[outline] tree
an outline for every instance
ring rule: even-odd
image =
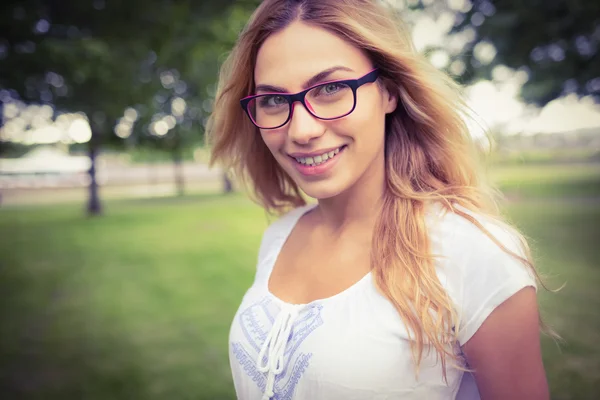
[[[184,180],[181,172],[182,150],[186,147],[196,145],[202,142],[206,119],[211,111],[214,100],[216,80],[223,56],[231,49],[241,30],[259,1],[255,0],[247,0],[231,6],[225,12],[203,24],[199,24],[197,20],[184,21],[190,14],[185,12],[177,18],[182,22],[171,27],[169,31],[162,33],[171,40],[163,40],[164,47],[157,47],[156,53],[157,57],[154,75],[159,83],[156,88],[156,94],[144,108],[149,111],[142,122],[136,126],[134,140],[145,145],[170,152],[174,163],[175,178],[179,195],[184,193]],[[227,193],[233,191],[233,186],[225,170],[223,174],[223,190]],[[178,43],[174,47],[169,43]]]
[[[176,49],[181,42],[200,41],[208,33],[209,22],[232,4],[233,0],[198,1],[186,0],[127,0],[98,0],[87,2],[57,2],[49,0],[6,0],[0,7],[0,89],[9,90],[12,96],[29,103],[51,104],[57,112],[82,111],[89,117],[92,134],[88,147],[91,161],[88,211],[92,216],[101,212],[95,173],[95,160],[101,146],[108,143],[119,144],[121,140],[113,134],[113,128],[127,107],[146,103],[156,92],[155,71],[161,69],[163,64],[179,60],[163,54],[184,54]],[[196,37],[177,36],[183,27],[195,26]]]
[[[474,40],[468,42],[458,58],[462,60],[466,68],[460,77],[463,83],[471,83],[478,79],[490,79],[495,66],[504,65],[514,69],[524,69],[528,74],[528,79],[521,89],[524,101],[542,106],[554,99],[568,93],[575,93],[580,96],[592,96],[596,101],[600,101],[600,58],[598,50],[600,43],[600,1],[546,0],[500,0],[496,1],[482,0],[466,0],[457,12],[457,22],[453,29],[453,33],[471,31],[475,33]],[[491,51],[492,60],[481,60],[478,54],[490,44],[494,46]]]

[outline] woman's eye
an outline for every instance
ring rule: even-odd
[[[328,95],[332,95],[340,92],[343,88],[345,86],[338,83],[331,83],[329,84],[325,84],[319,87],[315,93],[316,96],[323,95],[327,96]]]
[[[334,93],[340,89],[340,85],[339,84],[331,83],[333,84],[328,84],[324,86],[324,90],[326,94],[329,94]]]
[[[273,107],[281,105],[287,103],[286,99],[282,96],[264,96],[261,100],[261,105],[269,107]]]

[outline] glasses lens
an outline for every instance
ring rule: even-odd
[[[267,129],[278,127],[285,123],[288,118],[290,110],[289,103],[283,96],[275,95],[262,95],[251,100],[248,105],[248,110],[254,122],[258,127]]]
[[[348,114],[352,109],[354,105],[354,92],[347,84],[333,82],[321,85],[314,88],[309,91],[306,96],[306,103],[317,117],[327,119],[337,118]]]

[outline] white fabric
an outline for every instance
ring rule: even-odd
[[[237,398],[243,400],[274,399],[340,400],[443,399],[475,400],[480,398],[473,376],[448,365],[447,384],[442,377],[442,370],[434,351],[424,353],[417,378],[412,360],[408,332],[391,303],[377,291],[370,273],[341,293],[306,304],[292,305],[284,302],[268,291],[268,282],[273,266],[286,239],[300,217],[314,206],[310,205],[293,210],[271,225],[266,231],[260,248],[255,281],[246,293],[234,318],[230,332],[230,361]],[[436,267],[439,279],[450,296],[459,315],[458,340],[453,350],[460,355],[460,346],[467,342],[496,307],[522,288],[535,285],[535,280],[522,264],[506,253],[469,221],[453,213],[441,213],[439,207],[432,207],[427,222],[433,253],[438,257]],[[522,254],[515,238],[510,232],[478,216],[478,220],[511,251]]]
[[[257,363],[257,367],[258,371],[268,373],[265,391],[263,396],[263,400],[269,400],[274,394],[273,390],[274,386],[275,377],[283,371],[285,351],[289,336],[301,306],[297,306],[288,304],[283,304],[281,309],[275,320],[275,322],[270,330],[258,356]]]

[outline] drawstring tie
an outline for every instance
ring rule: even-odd
[[[264,342],[258,356],[257,368],[259,372],[268,372],[266,386],[262,400],[270,400],[274,395],[274,390],[275,378],[284,370],[284,358],[285,348],[289,338],[294,323],[299,313],[298,306],[288,304],[284,304],[276,318],[273,325]]]

